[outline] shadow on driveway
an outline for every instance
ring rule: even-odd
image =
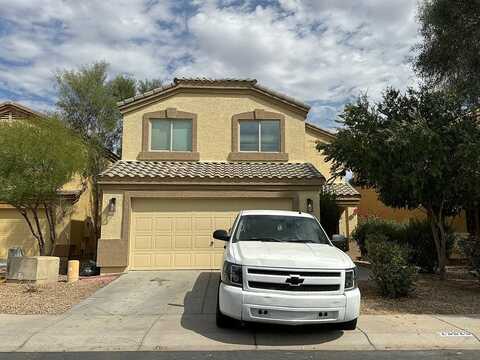
[[[228,344],[239,344],[263,346],[289,346],[318,345],[339,339],[343,335],[343,331],[335,329],[334,326],[328,324],[293,326],[252,323],[237,323],[229,329],[218,328],[215,323],[215,316],[219,278],[219,272],[200,272],[191,290],[185,294],[184,303],[184,311],[181,320],[181,326],[186,329],[192,331],[212,340]]]

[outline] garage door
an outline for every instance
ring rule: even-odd
[[[218,269],[221,265],[224,243],[220,241],[213,241],[212,234],[215,229],[229,229],[233,222],[238,211],[245,209],[267,209],[292,210],[292,201],[287,199],[163,199],[132,199],[132,216],[130,234],[130,270],[178,269]]]

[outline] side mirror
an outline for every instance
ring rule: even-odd
[[[345,252],[349,250],[349,248],[348,240],[345,236],[338,234],[333,234],[331,239],[334,246],[340,249]]]
[[[220,230],[215,230],[213,234],[213,238],[218,240],[225,241],[229,241],[230,237],[227,231],[222,229],[218,229]]]

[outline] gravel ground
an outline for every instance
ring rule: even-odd
[[[60,277],[60,281],[53,284],[35,285],[20,283],[0,283],[0,314],[61,314],[68,310],[74,305],[93,294],[95,291],[113,281],[118,276],[101,276],[97,277],[83,278],[74,283],[67,283],[65,277]]]
[[[401,313],[420,314],[480,314],[480,281],[471,276],[464,271],[450,272],[447,280],[441,281],[437,275],[423,274],[419,274],[415,292],[409,297],[397,299],[384,299],[378,294],[373,281],[359,281],[359,287],[362,293],[361,314],[397,314]]]

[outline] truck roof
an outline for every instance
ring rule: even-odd
[[[314,218],[311,214],[304,212],[295,211],[277,210],[242,210],[240,213],[241,216],[250,215],[270,215],[298,217],[303,217]]]

